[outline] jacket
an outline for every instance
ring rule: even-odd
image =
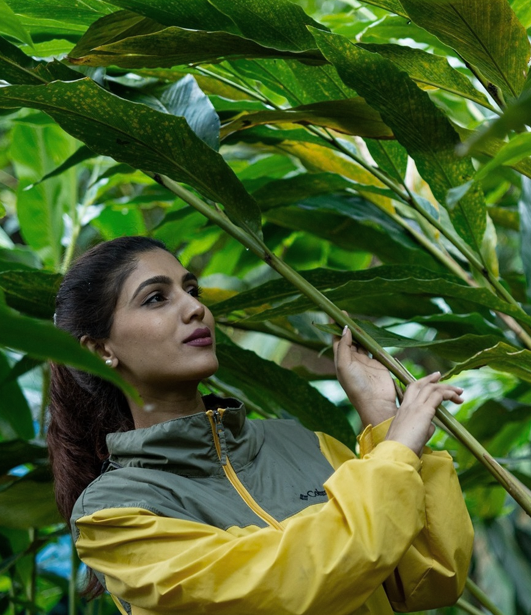
[[[309,431],[293,420],[247,420],[244,405],[236,400],[206,396],[207,411],[133,431],[109,434],[107,444],[111,454],[107,470],[86,488],[73,508],[72,529],[80,559],[93,569],[114,598],[121,612],[136,615],[167,613],[242,615],[391,615],[393,611],[414,611],[453,604],[463,590],[471,555],[473,531],[449,453],[425,450],[421,460],[403,444],[384,440],[390,421],[366,429],[360,438],[360,459],[334,438]]]

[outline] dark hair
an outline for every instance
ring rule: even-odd
[[[62,365],[52,364],[50,390],[50,421],[47,436],[53,473],[55,478],[55,496],[60,513],[68,522],[75,502],[85,488],[100,475],[102,463],[109,455],[106,444],[106,434],[117,431],[125,431],[135,428],[126,398],[116,386],[96,376]],[[136,267],[139,254],[158,249],[168,250],[161,241],[143,237],[123,237],[99,244],[77,259],[66,274],[56,297],[56,312],[54,319],[57,326],[79,339],[86,335],[95,340],[108,338],[112,326],[115,307],[124,282]],[[90,573],[87,587],[84,593],[94,597],[103,591],[94,574]]]

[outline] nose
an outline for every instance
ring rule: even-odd
[[[195,297],[187,293],[187,297],[184,314],[184,318],[185,322],[190,322],[194,320],[203,321],[205,316],[206,310],[205,306]]]

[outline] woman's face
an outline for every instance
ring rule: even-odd
[[[179,388],[179,383],[196,382],[213,374],[219,366],[215,352],[215,335],[213,314],[200,301],[197,281],[194,275],[189,272],[169,253],[159,248],[139,255],[137,266],[125,281],[117,303],[110,335],[105,344],[116,368],[125,379],[142,391],[153,389],[160,393]]]

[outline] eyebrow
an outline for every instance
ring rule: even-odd
[[[146,287],[155,284],[170,285],[174,282],[170,277],[163,275],[158,275],[147,279],[140,284],[135,291],[132,297],[131,301],[133,301],[138,294]],[[182,283],[183,285],[187,282],[192,281],[198,282],[197,278],[192,272],[187,272],[182,278]]]

